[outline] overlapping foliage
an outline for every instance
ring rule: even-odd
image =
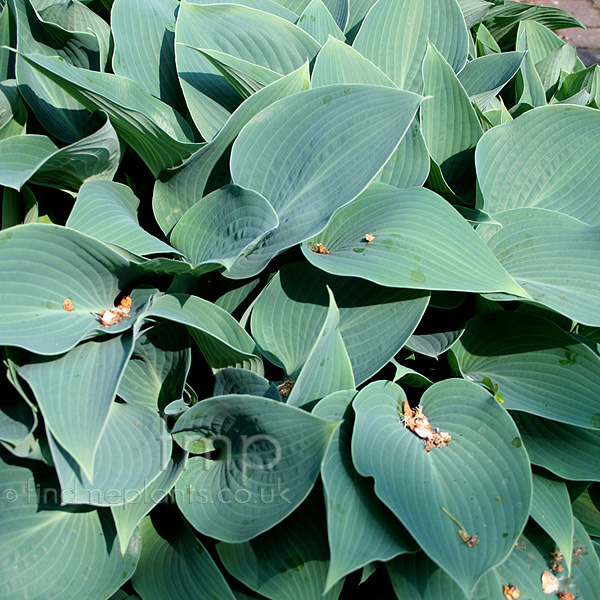
[[[0,181],[3,205],[0,238],[0,336],[9,385],[0,402],[0,597],[6,600],[181,600],[189,598],[303,600],[378,593],[384,598],[443,600],[545,599],[549,580],[555,597],[594,600],[600,588],[600,199],[600,66],[585,68],[572,47],[552,31],[581,24],[557,8],[477,0],[0,0]]]

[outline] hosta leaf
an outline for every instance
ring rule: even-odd
[[[358,83],[396,87],[394,83],[378,68],[350,46],[334,38],[330,38],[317,57],[311,80],[311,86],[314,88],[332,84]],[[430,163],[429,154],[418,123],[415,119],[400,144],[382,170],[376,175],[375,180],[402,188],[421,186],[426,181]]]
[[[530,466],[517,429],[506,411],[484,390],[465,381],[446,380],[429,388],[422,397],[421,405],[432,426],[449,433],[452,438],[447,446],[426,452],[424,442],[400,423],[405,395],[401,388],[389,382],[374,382],[359,392],[353,403],[356,419],[352,441],[352,456],[355,467],[361,475],[375,477],[375,494],[393,511],[424,551],[454,579],[467,594],[471,592],[482,574],[500,563],[508,556],[528,517],[531,500]],[[461,529],[469,535],[477,535],[480,542],[470,548],[457,533],[458,526],[447,514],[462,522]]]
[[[322,513],[322,503],[313,496],[296,511],[293,516],[273,529],[250,541],[240,544],[221,543],[216,546],[219,556],[226,569],[249,588],[272,600],[337,600],[343,584],[341,581],[324,594],[329,558],[325,533],[325,524]]]
[[[208,49],[193,48],[209,61],[225,78],[242,98],[246,99],[267,85],[281,78],[282,75],[270,69],[239,58],[226,53]],[[194,47],[188,45],[189,49]]]
[[[522,411],[564,423],[585,428],[600,428],[600,404],[596,391],[600,382],[600,358],[586,345],[580,342],[551,322],[533,315],[506,311],[500,311],[477,316],[469,322],[464,334],[453,348],[463,375],[472,381],[480,382],[489,377],[498,388],[498,392],[504,399],[506,409]]]
[[[107,22],[93,10],[80,1],[67,2],[52,0],[33,0],[33,4],[41,17],[46,21],[57,25],[71,32],[82,32],[93,33],[97,40],[100,56],[100,70],[104,71],[109,55],[111,43],[111,29]]]
[[[102,328],[96,314],[113,307],[117,297],[131,285],[136,273],[122,256],[100,242],[68,228],[44,224],[27,224],[0,232],[0,340],[3,344],[17,346],[42,354],[60,354],[72,348],[93,331],[120,331],[130,320],[111,326],[109,330]],[[74,311],[63,310],[62,304],[65,299],[71,299]],[[131,314],[135,314],[139,307],[134,303]]]
[[[143,600],[187,600],[191,597],[219,598],[221,600],[235,600],[224,577],[208,552],[186,523],[169,514],[169,527],[160,522],[153,523],[150,517],[141,524],[142,542],[142,550],[139,563],[132,581],[133,587]]]
[[[600,102],[600,65],[592,65],[587,69],[570,74],[566,76],[557,94],[557,99],[565,99],[573,96],[583,90],[587,90],[597,104]]]
[[[0,140],[25,133],[27,117],[27,111],[24,103],[18,92],[15,80],[0,81]]]
[[[348,0],[349,10],[348,22],[346,26],[345,31],[348,35],[349,38],[354,38],[356,34],[358,26],[361,24],[365,16],[371,7],[375,4],[377,0]]]
[[[212,140],[195,153],[188,161],[177,170],[165,173],[163,177],[156,182],[154,191],[153,202],[154,215],[163,232],[168,234],[184,213],[196,203],[204,194],[205,188],[211,173],[221,157],[249,120],[272,103],[294,93],[308,89],[309,85],[308,63],[295,71],[254,94],[239,106]]]
[[[296,22],[304,7],[308,4],[310,0],[221,0],[218,4],[236,4],[266,12],[284,19],[292,23]],[[190,4],[198,5],[215,4],[214,0],[193,0]],[[290,6],[299,2],[303,5],[296,10]]]
[[[24,598],[78,600],[84,597],[109,598],[136,569],[141,548],[139,535],[134,536],[124,554],[120,553],[113,523],[107,511],[59,507],[60,489],[45,469],[38,471],[39,463],[34,467],[15,466],[3,456],[0,465],[0,566],[0,595],[8,600],[20,600]]]
[[[489,11],[484,24],[502,48],[514,42],[519,22],[525,20],[533,20],[552,30],[556,30],[573,27],[583,27],[580,22],[563,9],[553,6],[528,5],[513,1],[507,1],[500,5],[496,5]]]
[[[215,383],[213,391],[213,396],[218,396],[236,394],[259,396],[267,397],[279,401],[281,397],[277,388],[274,384],[270,384],[269,381],[254,372],[242,369],[230,368],[218,371],[215,375]]]
[[[431,157],[439,166],[444,179],[450,187],[457,191],[468,182],[472,174],[473,153],[476,145],[483,132],[468,95],[450,65],[433,45],[429,44],[423,62],[424,94],[434,96],[424,103],[421,112],[421,125],[424,138]]]
[[[351,452],[351,439],[354,420],[351,403],[357,392],[343,391],[328,396],[319,402],[312,411],[315,415],[332,420],[343,420],[342,425],[334,434],[324,459],[321,474],[326,498],[328,536],[331,555],[326,590],[348,574],[376,560],[386,561],[399,554],[416,550],[416,544],[399,524],[392,513],[382,505],[375,495],[370,481],[358,476],[352,463]]]
[[[428,41],[435,46],[456,72],[460,71],[466,63],[468,47],[468,34],[463,16],[456,0],[414,0],[410,2],[399,2],[395,0],[380,0],[368,13],[353,44],[354,48],[374,63],[401,88],[419,93],[423,92],[423,82],[421,67],[427,48]]]
[[[507,52],[500,54],[493,54],[481,57],[467,63],[464,68],[458,75],[458,79],[467,93],[483,112],[487,109],[491,101],[514,76],[520,68],[525,56],[524,52]]]
[[[112,181],[85,182],[80,189],[76,202],[65,225],[104,242],[116,245],[132,253],[142,256],[160,253],[174,253],[175,249],[145,231],[138,223],[137,212],[140,202],[129,187]]]
[[[270,359],[283,366],[286,376],[295,378],[318,340],[319,332],[326,318],[328,302],[327,285],[333,291],[340,313],[340,333],[351,361],[355,379],[358,384],[362,383],[386,364],[401,348],[416,327],[424,312],[429,298],[427,293],[385,288],[360,279],[332,276],[305,263],[292,263],[283,267],[260,295],[253,309],[251,321],[252,334],[263,352]],[[395,327],[388,327],[393,322]]]
[[[467,28],[470,29],[475,25],[481,22],[490,8],[493,6],[493,3],[482,0],[458,0],[458,3],[465,19]]]
[[[231,315],[219,307],[201,298],[185,294],[167,294],[156,298],[150,310],[145,313],[146,317],[158,317],[185,325],[201,350],[209,365],[216,370],[223,368],[235,366],[241,366],[262,374],[262,362],[258,355],[253,340]]]
[[[494,290],[511,291],[517,295],[524,294],[488,250],[465,220],[444,199],[429,190],[416,188],[401,190],[379,183],[373,183],[360,197],[336,212],[325,229],[302,247],[303,253],[310,262],[321,269],[337,275],[360,277],[387,286],[421,289],[457,291],[489,291]],[[315,243],[322,243],[330,254],[316,254]],[[374,239],[367,244],[365,234],[375,235]]]
[[[171,240],[174,246],[183,253],[186,259],[194,265],[217,268],[222,266],[229,270],[238,259],[251,251],[254,244],[264,235],[278,226],[279,218],[267,200],[256,192],[232,184],[215,191],[196,202],[182,217],[172,231]]]
[[[184,328],[171,323],[160,323],[144,331],[136,340],[132,355],[119,386],[118,395],[127,401],[147,406],[160,411],[169,403],[182,397],[185,383],[191,364],[191,352],[189,336]]]
[[[60,58],[67,63],[88,69],[100,70],[102,55],[98,37],[90,31],[80,32],[71,32],[53,23],[44,20],[38,13],[30,0],[9,0],[6,5],[12,14],[16,27],[17,34],[15,47],[19,52],[40,54]],[[16,57],[16,76],[20,92],[39,120],[49,133],[67,142],[75,142],[90,133],[88,113],[77,99],[73,98],[58,85],[40,74],[21,57]]]
[[[543,592],[541,578],[544,571],[551,572],[552,553],[556,549],[551,539],[538,529],[530,527],[515,545],[514,549],[504,563],[484,575],[469,600],[506,600],[504,589],[512,584],[519,592],[519,597],[531,600],[546,600],[550,597]],[[451,578],[422,554],[401,556],[386,564],[398,599],[402,600],[409,597],[416,600],[468,600]],[[559,581],[559,588],[574,595],[579,591],[579,597],[586,597],[585,593],[594,588],[594,577],[598,577],[598,566],[594,557],[587,558],[592,546],[591,541],[579,523],[575,522],[575,536],[579,538],[577,546],[580,556],[573,556],[577,563],[569,577],[566,569],[559,573],[555,573]]]
[[[501,230],[493,226],[480,226],[481,233],[486,237],[488,246],[511,276],[529,295],[532,300],[578,322],[593,326],[600,326],[600,314],[596,308],[600,299],[600,254],[600,226],[589,226],[575,218],[553,211],[536,208],[530,209],[512,209],[494,217],[502,226]]]
[[[537,21],[529,20],[522,20],[518,24],[516,45],[528,51],[534,65],[546,58],[555,50],[564,45],[564,41],[560,38],[552,31]]]
[[[264,110],[247,125],[234,143],[231,156],[232,179],[237,184],[261,193],[272,205],[279,217],[280,226],[265,236],[243,260],[238,262],[230,275],[235,278],[251,276],[260,272],[273,256],[314,234],[325,226],[333,212],[357,196],[386,162],[401,140],[414,117],[421,98],[414,94],[385,87],[347,84],[327,86],[293,95]],[[291,113],[296,117],[290,122]]]
[[[37,425],[37,415],[29,404],[16,394],[12,393],[3,395],[0,401],[0,440],[16,446],[24,441]]]
[[[63,504],[87,504],[97,506],[108,506],[119,505],[137,498],[147,485],[156,480],[166,467],[172,448],[172,440],[165,423],[155,410],[133,404],[113,403],[94,455],[93,472],[93,483],[64,448],[49,434],[48,439],[54,463],[61,486]]]
[[[573,512],[565,482],[533,473],[533,497],[531,509],[531,516],[552,538],[563,553],[567,570],[570,574],[572,561],[573,539]]]
[[[569,73],[573,71],[576,65],[577,59],[576,48],[571,44],[565,43],[554,51],[546,58],[536,64],[536,68],[545,91],[549,93],[553,92],[558,81],[562,73]]]
[[[590,536],[600,537],[600,499],[598,496],[598,487],[593,485],[579,496],[573,504],[573,514],[585,528]]]
[[[568,105],[553,105],[529,111],[510,123],[492,129],[485,134],[478,145],[475,156],[478,180],[484,202],[483,209],[493,216],[503,211],[524,207],[546,208],[566,214],[593,225],[600,225],[600,204],[592,191],[600,180],[600,157],[594,148],[600,132],[600,115],[594,109]],[[560,152],[555,151],[560,142]]]
[[[244,303],[244,302],[260,282],[259,278],[255,278],[245,283],[241,282],[232,282],[237,284],[216,299],[214,303],[224,309],[231,314]]]
[[[176,70],[174,38],[175,23],[179,4],[178,0],[116,0],[111,11],[111,29],[115,45],[112,63],[114,73],[134,80],[147,91],[184,114],[186,109]],[[139,48],[144,48],[144,52],[140,53]]]
[[[328,311],[316,341],[307,358],[302,368],[287,400],[290,405],[297,406],[304,406],[313,401],[318,400],[333,392],[349,389],[353,389],[355,385],[351,362],[340,332],[340,313],[331,289],[327,288],[329,299]]]
[[[188,467],[176,485],[177,503],[184,515],[197,530],[216,539],[237,543],[248,540],[273,527],[293,511],[306,497],[315,483],[326,448],[338,423],[316,417],[298,408],[270,399],[246,395],[228,395],[204,400],[186,411],[178,420],[173,430],[176,439],[186,440],[186,445],[193,443],[196,451],[216,450],[215,458],[194,457],[189,460]]]
[[[177,68],[182,88],[193,119],[203,137],[208,141],[215,136],[241,101],[241,97],[209,60],[188,46],[223,52],[282,74],[287,74],[297,69],[316,55],[320,47],[317,41],[298,27],[281,17],[253,8],[236,4],[196,4],[185,1],[181,5],[175,34]]]
[[[29,362],[19,368],[19,375],[29,384],[38,402],[48,428],[57,441],[81,467],[89,479],[93,481],[94,463],[97,449],[108,422],[110,412],[121,378],[133,349],[132,335],[115,336],[106,341],[89,341],[58,357],[44,358],[29,358]]]
[[[344,31],[348,23],[349,15],[349,6],[350,0],[322,0],[325,5],[334,18],[337,24],[342,31]]]
[[[321,45],[325,43],[330,36],[339,40],[345,41],[345,36],[332,15],[322,0],[312,0],[305,9],[298,20],[298,26],[312,36]]]
[[[38,54],[22,55],[22,59],[50,80],[56,83],[90,111],[102,110],[107,113],[117,133],[136,151],[156,177],[166,169],[179,165],[201,146],[192,142],[193,133],[185,121],[175,110],[152,96],[132,80],[112,74],[95,72],[76,68],[57,57],[49,57]]]
[[[115,130],[107,119],[105,124],[93,134],[61,149],[57,148],[50,138],[40,135],[23,135],[0,140],[0,184],[18,190],[30,179],[32,183],[61,189],[78,190],[82,183],[91,179],[113,179],[120,161],[120,146]]]
[[[464,331],[463,329],[451,331],[425,334],[414,334],[407,340],[406,347],[420,354],[436,359],[453,347],[457,340],[460,338]]]
[[[532,464],[544,467],[551,472],[565,479],[577,481],[588,481],[600,479],[600,432],[567,425],[522,413],[513,413],[513,418],[518,427]]]
[[[117,529],[121,550],[125,551],[137,527],[146,515],[167,496],[179,478],[186,464],[188,454],[181,451],[175,445],[173,455],[161,471],[158,477],[146,485],[138,495],[128,494],[131,501],[118,505],[111,505],[111,511]]]
[[[8,79],[14,79],[15,75],[15,54],[8,48],[14,48],[16,45],[16,32],[12,22],[13,19],[10,7],[4,3],[0,9],[0,43],[2,46],[0,49],[0,80],[4,81]]]

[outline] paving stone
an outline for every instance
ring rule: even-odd
[[[590,66],[594,64],[600,64],[600,50],[591,49],[585,48],[579,48],[577,52],[579,57],[586,66],[586,67]]]

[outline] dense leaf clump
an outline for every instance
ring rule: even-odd
[[[476,0],[0,0],[0,340],[8,383],[0,401],[0,597],[5,600],[185,600],[189,598],[307,600],[365,597],[434,600],[599,599],[600,579],[600,66],[586,67],[554,30],[581,25],[558,8]]]

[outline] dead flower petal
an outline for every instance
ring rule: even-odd
[[[68,298],[63,301],[62,306],[65,311],[73,311],[74,309],[73,303],[72,302],[70,298]]]
[[[575,596],[567,591],[566,590],[562,590],[564,591],[561,591],[559,596],[559,600],[575,600]]]
[[[507,600],[517,600],[520,596],[520,592],[518,588],[512,584],[502,586],[504,595]]]
[[[559,581],[557,577],[548,571],[543,571],[541,578],[543,592],[546,594],[556,594],[559,590]]]
[[[323,244],[319,242],[320,243],[316,243],[313,247],[311,247],[312,252],[319,254],[330,254],[330,252]]]
[[[372,234],[368,234],[370,233],[366,234],[364,236],[367,243],[371,242],[376,237]]]

